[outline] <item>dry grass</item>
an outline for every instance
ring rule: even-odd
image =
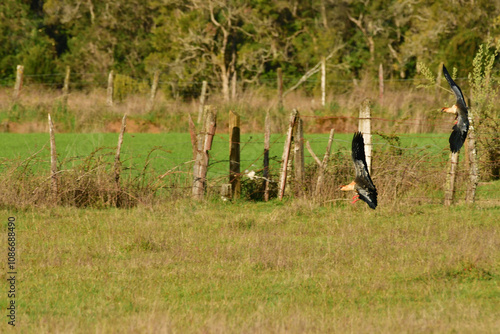
[[[223,204],[219,202],[195,203],[183,200],[125,210],[84,210],[72,208],[41,209],[3,212],[3,216],[16,215],[19,245],[19,296],[18,327],[27,332],[53,333],[242,332],[282,333],[369,332],[391,333],[410,332],[495,332],[499,325],[498,296],[500,245],[497,231],[499,208],[475,207],[410,206],[380,207],[375,212],[364,206],[321,205],[301,200],[283,202]]]
[[[270,109],[273,122],[272,132],[284,132],[287,121],[287,114],[292,108],[296,108],[305,116],[317,118],[315,122],[310,122],[305,131],[311,133],[327,133],[332,126],[339,132],[352,132],[356,129],[358,110],[362,101],[368,97],[374,102],[373,117],[382,118],[390,121],[376,123],[374,130],[380,131],[420,133],[433,131],[441,120],[438,111],[447,98],[442,95],[434,95],[422,90],[409,87],[404,84],[394,88],[388,88],[381,103],[372,82],[362,82],[357,86],[353,86],[348,92],[345,88],[340,92],[329,94],[326,107],[321,106],[320,99],[301,92],[293,92],[286,96],[283,109],[279,109],[275,92],[264,89],[244,92],[239,95],[237,101],[224,103],[222,98],[213,91],[206,102],[215,106],[219,111],[218,128],[223,131],[227,126],[227,111],[235,109],[242,117],[242,132],[263,132],[265,112]],[[88,91],[74,91],[70,94],[67,108],[62,108],[60,91],[27,86],[24,90],[19,100],[14,103],[11,97],[12,91],[6,88],[0,89],[0,111],[3,115],[4,131],[19,132],[44,131],[46,114],[51,112],[60,124],[60,131],[95,132],[117,131],[107,125],[111,122],[118,121],[124,113],[128,114],[130,120],[143,122],[142,126],[132,130],[138,132],[176,131],[187,132],[187,113],[192,114],[196,120],[198,111],[198,102],[196,98],[189,101],[175,100],[168,98],[160,91],[157,96],[153,111],[146,113],[147,95],[130,95],[121,102],[117,102],[113,107],[106,106],[106,89],[95,89]],[[41,123],[41,125],[22,126],[18,123]],[[67,117],[70,121],[64,122]]]

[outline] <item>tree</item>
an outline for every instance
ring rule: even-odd
[[[14,79],[16,66],[23,63],[26,75],[51,74],[56,70],[54,65],[56,57],[53,42],[45,33],[41,22],[41,18],[36,15],[30,7],[30,1],[9,0],[5,0],[0,3],[0,46],[0,77],[10,81]],[[40,77],[30,77],[34,80],[40,80]]]
[[[61,67],[68,65],[72,67],[75,73],[100,73],[100,79],[104,78],[108,71],[112,68],[118,69],[121,73],[135,75],[144,75],[144,59],[150,51],[150,41],[148,37],[153,24],[153,14],[151,7],[138,0],[125,1],[119,0],[112,0],[103,2],[92,0],[65,0],[61,1],[47,0],[44,5],[44,23],[57,38]]]

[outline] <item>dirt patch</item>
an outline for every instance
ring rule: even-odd
[[[1,125],[1,129],[3,132],[16,133],[20,133],[24,134],[27,133],[31,133],[48,132],[48,124],[40,122],[27,122],[21,123],[4,121]]]
[[[161,127],[157,125],[147,121],[141,120],[133,120],[127,119],[126,132],[131,133],[161,133],[162,131]],[[117,121],[109,122],[105,128],[106,132],[110,132],[117,133],[121,130],[121,121]]]

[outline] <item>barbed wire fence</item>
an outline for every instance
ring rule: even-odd
[[[423,134],[387,134],[377,130],[378,124],[389,123],[405,126],[419,126],[425,123],[438,132],[446,133],[451,131],[451,125],[435,118],[389,119],[378,117],[370,117],[373,123],[374,143],[374,159],[372,177],[377,185],[382,200],[393,201],[408,200],[421,203],[441,203],[443,199],[444,185],[448,171],[449,159],[447,149],[447,136],[432,136]],[[180,154],[176,156],[176,152],[183,151],[193,143],[189,141],[177,141],[151,149],[142,169],[130,163],[129,167],[124,169],[123,173],[129,173],[129,178],[136,178],[141,175],[144,182],[156,182],[156,190],[174,189],[181,193],[188,194],[192,186],[194,160]],[[260,199],[262,191],[264,146],[264,141],[251,138],[247,141],[239,141],[241,158],[240,164],[242,183],[245,190],[243,196],[248,199]],[[329,185],[323,189],[323,201],[346,199],[337,189],[340,184],[349,182],[353,175],[352,163],[350,159],[350,140],[334,138],[333,149],[326,172],[325,183]],[[229,183],[229,171],[230,157],[222,150],[211,150],[207,176],[206,193],[210,197],[219,194],[221,185]],[[279,174],[281,161],[280,157],[285,143],[285,134],[275,134],[270,146],[271,156],[269,168],[271,182],[276,185]],[[311,197],[314,192],[314,179],[317,168],[311,155],[305,154],[306,169],[303,184],[297,185],[307,191],[301,193]],[[354,116],[320,116],[303,114],[301,118],[307,123],[341,120],[348,122],[354,127],[359,118]],[[463,197],[468,174],[466,158],[457,169],[458,188],[454,190],[456,200]],[[486,184],[481,184],[476,202],[500,202],[497,189],[489,189]],[[306,133],[303,139],[310,142],[319,153],[329,140],[326,134],[310,136]],[[213,141],[213,147],[230,147],[229,137],[216,131]],[[70,157],[66,160],[60,162],[60,166],[67,164],[75,165],[79,160],[83,163],[89,157]],[[149,168],[153,160],[162,160],[162,170]],[[22,89],[23,81],[22,76],[20,82],[16,83],[14,95],[18,97]],[[154,151],[164,152],[163,156],[150,153]],[[50,75],[69,77],[67,73]],[[430,143],[417,145],[422,139]],[[403,145],[400,141],[410,141],[410,145]],[[126,142],[123,151],[127,157]],[[388,82],[401,82],[401,80],[388,80]],[[499,133],[491,133],[490,136],[499,136]],[[288,193],[297,194],[293,189],[296,185]],[[45,163],[44,159],[40,159],[37,163]],[[24,74],[29,78],[36,75]],[[59,87],[58,83],[48,83]],[[169,83],[160,81],[160,85]],[[134,159],[128,155],[128,161]]]

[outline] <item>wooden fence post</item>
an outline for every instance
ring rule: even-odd
[[[322,102],[322,106],[325,107],[326,103],[326,61],[325,57],[322,57],[321,64],[321,82]]]
[[[469,122],[470,124],[468,134],[467,143],[469,163],[468,165],[469,169],[469,181],[467,186],[466,199],[466,203],[470,204],[474,203],[476,194],[476,190],[478,183],[479,178],[477,158],[475,131],[473,120],[473,111],[469,109]]]
[[[203,81],[202,84],[202,89],[201,93],[200,98],[199,110],[197,123],[199,124],[202,122],[204,109],[206,100],[207,88],[207,81]]]
[[[372,146],[371,123],[371,102],[369,99],[365,99],[362,104],[360,108],[359,115],[359,120],[358,129],[363,135],[365,147],[365,153],[368,170],[371,175]]]
[[[288,164],[290,153],[292,138],[294,125],[298,116],[298,111],[294,108],[291,114],[289,122],[289,126],[283,152],[282,159],[282,164],[279,184],[278,195],[279,200],[282,200],[285,192],[285,188],[286,184]]]
[[[153,79],[150,96],[148,103],[147,102],[146,112],[149,112],[153,110],[155,98],[156,97],[159,80],[160,72],[159,70],[155,70],[154,74]]]
[[[304,149],[303,126],[302,118],[298,117],[296,121],[296,125],[294,139],[294,153],[295,175],[295,180],[297,193],[302,194],[303,190],[303,184],[305,177]]]
[[[58,202],[58,191],[57,168],[57,157],[54,126],[52,119],[49,113],[48,115],[49,132],[50,140],[51,163],[51,174],[52,192],[53,200],[56,205]]]
[[[115,156],[114,166],[115,178],[115,182],[118,190],[120,187],[119,179],[120,181],[121,164],[120,159],[121,149],[123,142],[124,133],[126,129],[126,119],[127,115],[125,114],[122,119],[121,129],[120,132],[118,140],[117,149]]]
[[[23,84],[24,70],[24,66],[22,65],[17,65],[16,77],[16,81],[15,83],[13,96],[14,100],[17,100],[19,98],[22,88]]]
[[[114,84],[114,74],[112,69],[109,73],[108,77],[107,96],[107,105],[109,106],[113,106],[113,102]]]
[[[334,129],[332,128],[330,132],[330,133],[326,150],[323,160],[319,167],[317,183],[315,191],[315,196],[319,196],[323,184],[324,172],[326,169],[330,154],[331,154],[331,148],[334,136]]]
[[[63,98],[62,96],[63,101],[63,105],[66,107],[68,100],[69,91],[70,73],[70,66],[66,66],[66,72],[64,81],[63,92]]]
[[[278,108],[283,108],[283,82],[282,73],[282,69],[281,67],[277,69],[277,75],[278,101]]]
[[[216,128],[216,113],[211,110],[210,106],[206,106],[205,114],[206,115],[202,134],[198,135],[197,142],[197,151],[193,174],[194,178],[192,192],[194,198],[198,200],[203,200],[206,186],[206,178],[209,159],[208,151],[211,149],[213,138]]]
[[[384,88],[384,78],[383,67],[382,63],[380,63],[379,68],[379,103],[382,104],[383,104]]]
[[[449,206],[453,203],[455,188],[456,172],[459,161],[459,152],[453,153],[454,152],[450,153],[450,161],[451,163],[449,172],[447,175],[446,183],[445,188],[445,192],[444,205]]]
[[[231,193],[233,199],[239,199],[241,192],[240,167],[240,116],[231,110],[229,113],[229,130],[230,152],[230,165],[229,182],[231,185]]]
[[[264,201],[269,201],[269,177],[270,179],[269,170],[269,160],[270,138],[270,119],[269,110],[267,110],[266,115],[265,121],[264,144],[264,159],[263,163],[264,167],[263,172],[263,181],[264,197]]]

